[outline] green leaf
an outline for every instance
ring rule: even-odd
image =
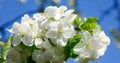
[[[78,15],[75,20],[74,19],[73,24],[75,28],[75,30],[79,32],[80,30],[80,28],[79,27],[82,22],[80,17]]]
[[[82,38],[81,34],[76,34],[73,38],[69,38],[68,41],[68,42],[64,50],[64,53],[66,56],[65,60],[71,57],[74,58],[76,58],[78,55],[74,53],[73,49],[77,44],[81,42],[81,38]]]
[[[8,41],[2,49],[1,55],[3,60],[7,59],[6,58],[6,55],[7,51],[11,46],[11,42],[13,38],[13,36],[11,36]]]
[[[81,38],[82,38],[82,35],[80,34],[76,34],[71,40],[69,46],[71,47],[69,48],[74,48],[75,45],[79,43]]]
[[[97,25],[98,27],[97,21],[98,19],[94,17],[90,17],[92,18],[88,18],[82,23],[81,24],[79,27],[83,30],[86,30],[90,32],[93,32],[93,30]]]
[[[4,61],[1,57],[0,59],[0,63],[2,63]]]
[[[70,51],[70,55],[72,58],[76,58],[78,55],[74,53],[74,51],[73,50],[76,45],[81,42],[82,35],[80,34],[76,34],[72,39],[70,45],[69,46],[71,50]]]
[[[5,43],[0,41],[0,46],[4,47],[5,45]]]
[[[74,25],[79,26],[81,22],[82,22],[80,17],[78,16],[77,16],[73,23]]]

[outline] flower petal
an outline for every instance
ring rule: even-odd
[[[51,17],[55,18],[55,20],[59,20],[61,16],[60,11],[59,13],[59,8],[58,8],[55,6],[50,6],[46,8],[45,9],[44,14],[45,12],[46,16],[50,18]]]
[[[92,38],[91,34],[87,31],[83,32],[82,42],[83,41],[84,42],[88,42],[88,40]]]
[[[21,30],[22,29],[20,24],[17,22],[16,21],[13,25],[12,30],[11,28],[11,33],[19,34]]]
[[[42,21],[46,18],[44,14],[42,13],[37,13],[33,15],[33,18],[38,21]]]
[[[66,39],[62,37],[59,38],[54,40],[58,41],[57,42],[57,45],[64,46],[67,44],[67,39]]]
[[[49,49],[53,46],[49,43],[48,39],[44,39],[46,40],[42,43],[42,47],[46,49]]]
[[[76,31],[72,28],[66,27],[65,29],[64,27],[63,37],[65,38],[69,38],[73,36],[74,36],[75,32]]]
[[[30,18],[28,14],[26,14],[22,17],[21,22],[21,23],[26,22],[31,23],[29,24],[33,23],[32,18]]]
[[[27,46],[32,46],[33,44],[33,39],[34,39],[31,35],[27,34],[23,36],[25,37],[22,38],[23,43]]]
[[[107,48],[108,47],[104,47],[100,49],[97,51],[98,58],[100,56],[103,56]]]
[[[47,30],[46,37],[49,38],[53,38],[53,39],[57,37],[58,36],[58,32],[55,30],[49,30],[48,32]]]
[[[35,44],[37,48],[41,48],[41,45],[43,41],[41,38],[36,38],[35,40]]]
[[[14,36],[13,40],[12,41],[12,45],[15,46],[19,45],[21,42],[21,36],[19,34],[18,36]]]

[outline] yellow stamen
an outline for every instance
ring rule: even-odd
[[[21,36],[23,37],[25,34],[25,32],[20,32]]]
[[[60,33],[64,32],[63,31],[63,29],[61,28],[57,31]]]
[[[93,46],[89,43],[85,45],[87,46],[86,47],[87,49],[91,49],[92,47]]]
[[[64,9],[63,8],[59,9],[61,10],[60,13],[64,13]]]
[[[69,24],[70,26],[73,25],[73,21],[72,20]]]
[[[34,38],[38,38],[39,36],[39,34],[37,32],[34,36]]]
[[[33,26],[33,24],[30,24],[31,29]]]
[[[42,30],[42,32],[44,35],[47,31],[46,30]]]
[[[48,20],[49,18],[49,17],[48,13],[45,13],[45,15],[47,18]]]

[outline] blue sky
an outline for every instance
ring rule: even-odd
[[[12,20],[16,20],[14,21],[20,20],[20,16],[21,16],[27,12],[32,10],[33,11],[34,9],[34,12],[28,13],[32,15],[34,13],[35,13],[39,6],[35,3],[35,0],[27,0],[26,3],[21,4],[21,3],[17,1],[19,0],[0,0],[1,4],[0,5],[0,26],[5,23]],[[111,43],[106,52],[105,55],[99,58],[97,63],[120,63],[120,59],[119,61],[120,55],[120,50],[117,49],[114,42],[112,41],[114,41],[112,35],[111,35],[109,30],[113,28],[113,29],[117,29],[118,27],[118,23],[116,19],[117,14],[116,11],[114,11],[106,17],[105,18],[100,24],[102,27],[102,28],[105,32],[111,39]],[[77,7],[78,9],[79,10],[80,10],[82,16],[85,17],[97,17],[99,18],[103,10],[107,9],[107,8],[113,4],[113,0],[78,0],[78,4],[79,3]],[[68,5],[63,2],[59,5]],[[14,19],[15,17],[19,16],[18,18]]]

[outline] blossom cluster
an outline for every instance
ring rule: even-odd
[[[29,62],[36,63],[65,63],[65,62],[67,59],[72,57],[73,58],[77,61],[81,63],[84,63],[89,61],[90,60],[95,60],[99,58],[99,56],[102,56],[106,50],[108,45],[109,45],[110,41],[109,37],[102,31],[100,27],[97,23],[96,20],[97,22],[96,18],[87,18],[82,21],[80,17],[76,14],[75,14],[73,9],[69,9],[69,11],[66,6],[62,6],[58,7],[54,6],[50,6],[46,8],[45,7],[44,13],[37,13],[32,16],[34,17],[31,17],[27,14],[26,14],[21,18],[21,22],[15,22],[12,27],[9,31],[11,34],[11,36],[7,43],[3,45],[3,48],[1,54],[1,59],[3,63],[31,63]]]

